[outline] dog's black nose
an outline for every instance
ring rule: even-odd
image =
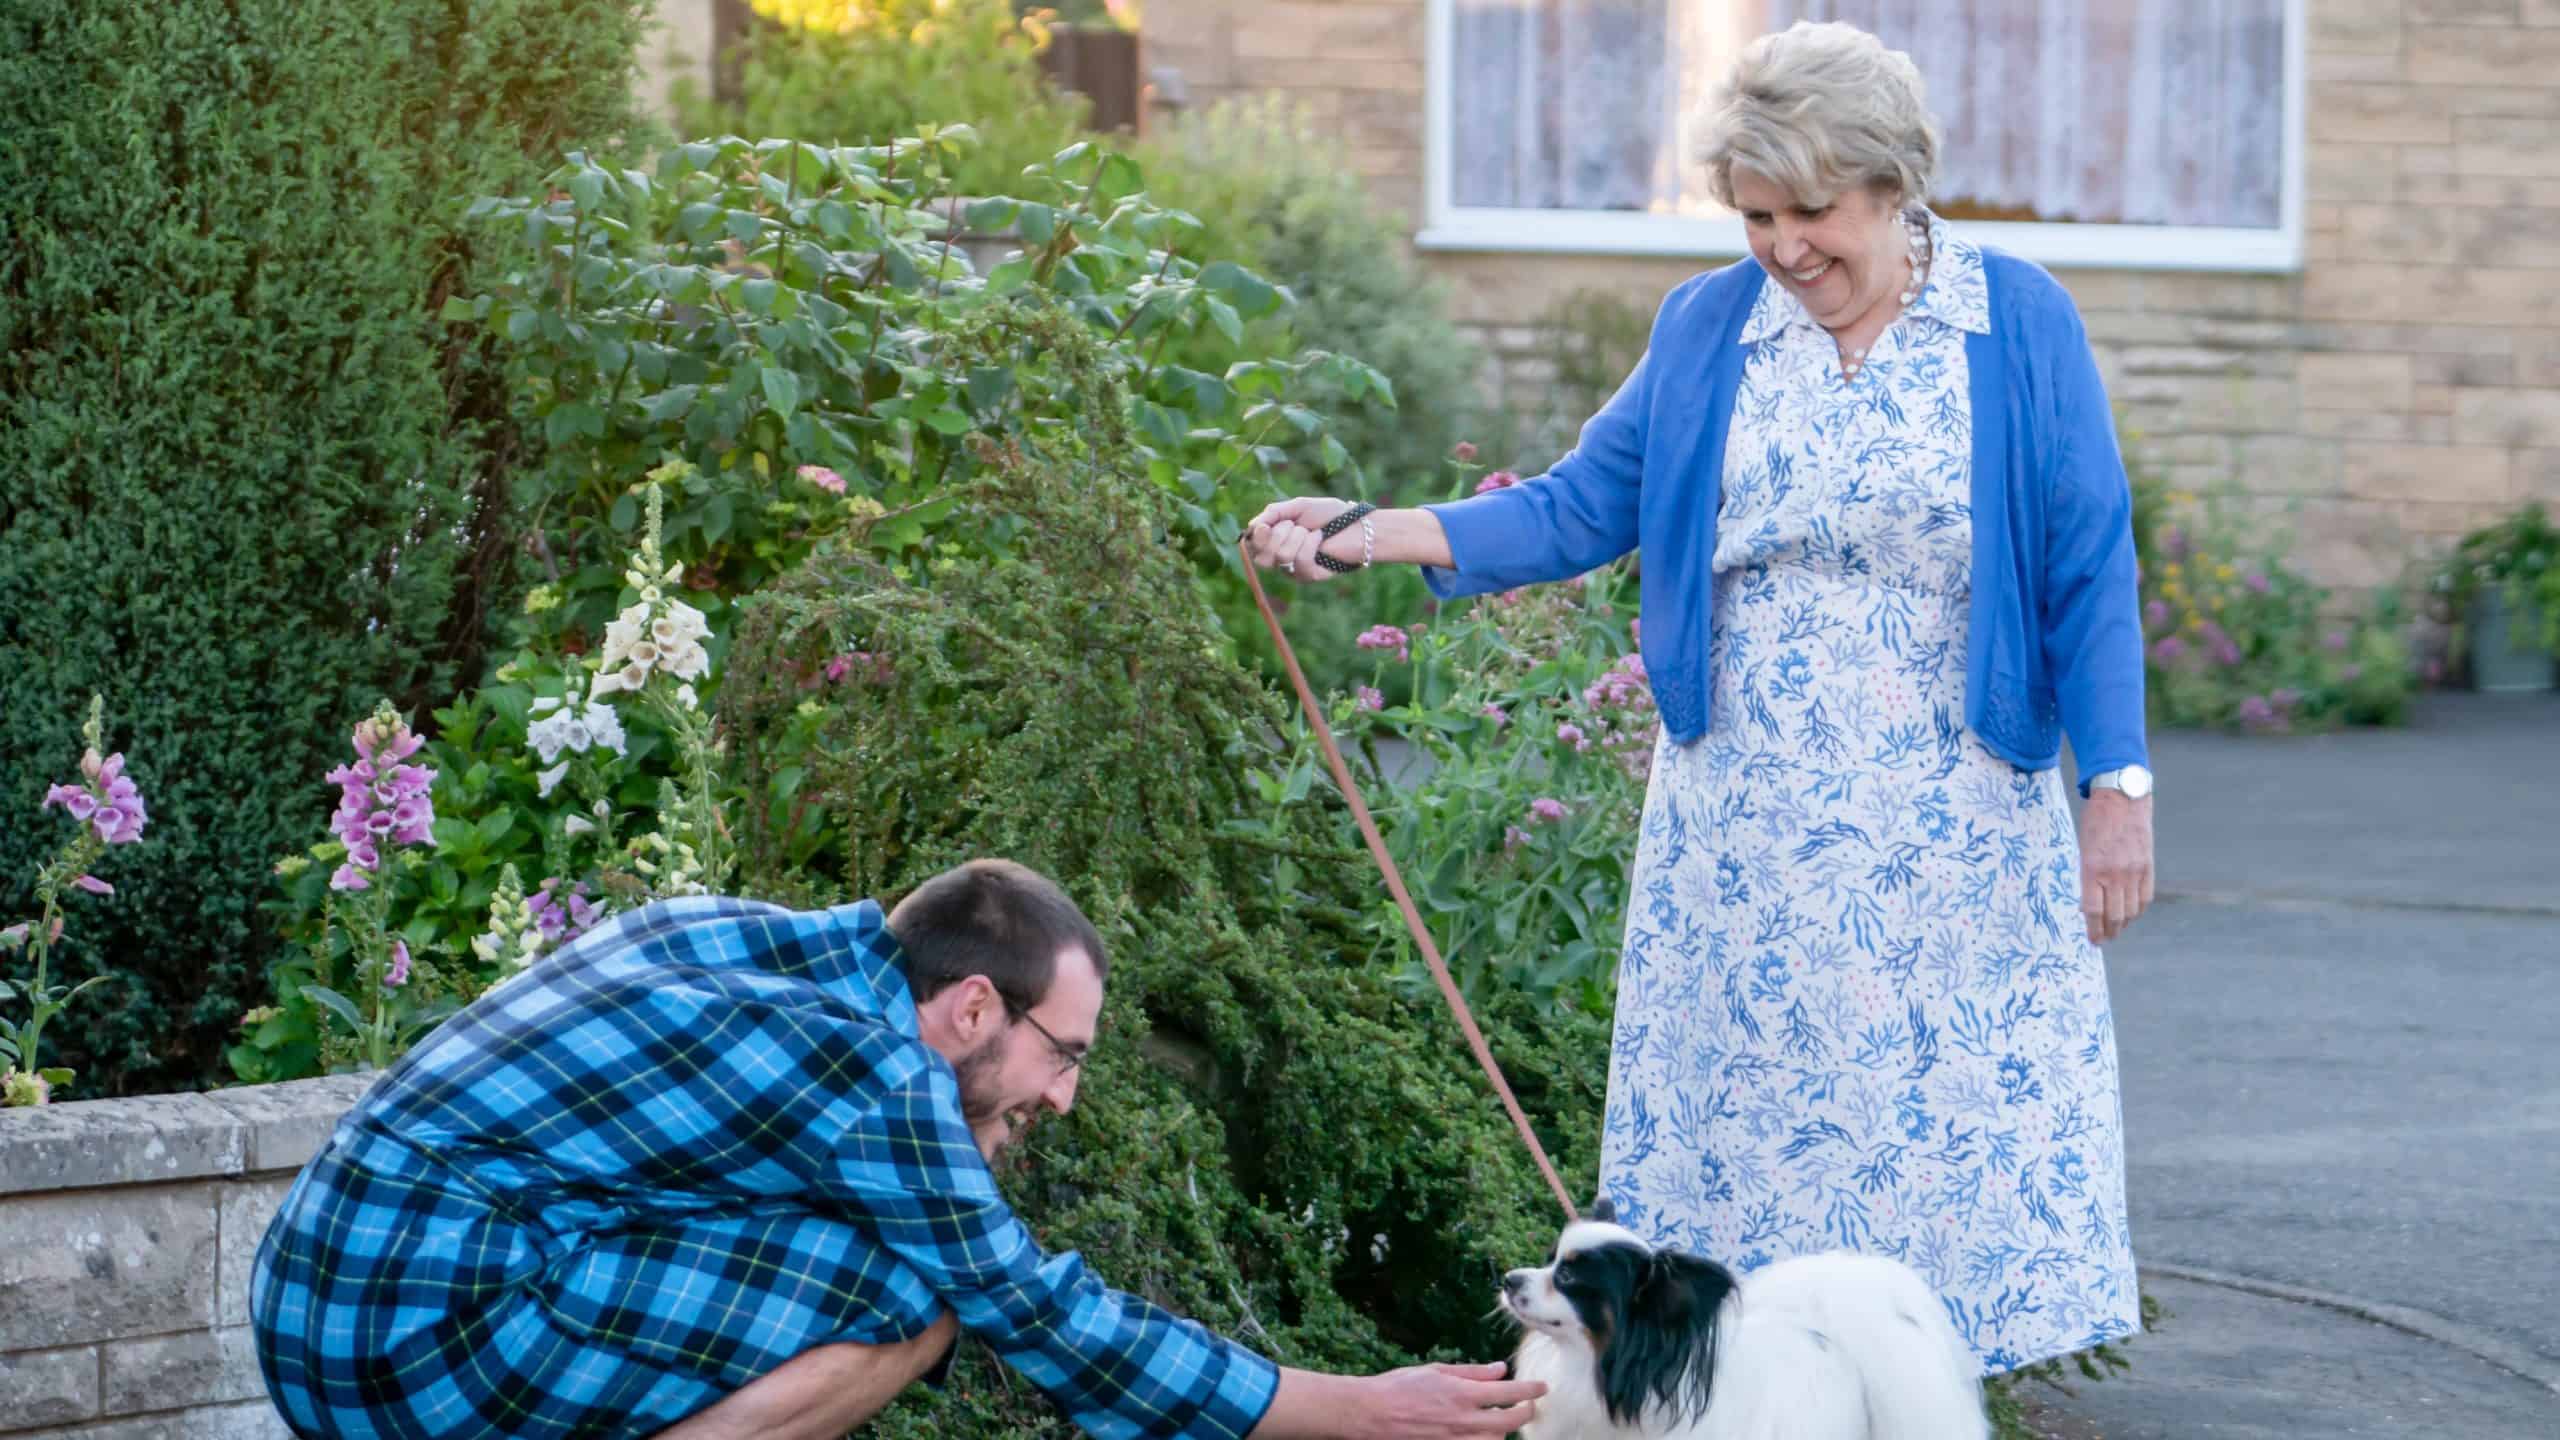
[[[1528,1281],[1528,1272],[1524,1270],[1514,1270],[1506,1273],[1502,1283],[1506,1296],[1516,1296],[1522,1292]]]

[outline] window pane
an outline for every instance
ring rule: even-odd
[[[1455,0],[1451,196],[1457,205],[1717,215],[1695,158],[1694,120],[1748,38],[1802,19],[1846,19],[1910,53],[1921,70],[1944,142],[1935,198],[1944,211],[2010,220],[2274,228],[2282,218],[2284,0],[1535,0]]]

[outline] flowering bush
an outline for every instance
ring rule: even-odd
[[[2398,722],[2416,682],[2397,598],[2387,591],[2367,616],[2347,620],[2329,615],[2329,593],[2293,572],[2283,561],[2280,541],[2246,527],[2224,502],[2166,489],[2137,477],[2135,515],[2150,704],[2154,721],[2172,726],[2235,726],[2262,732]]]
[[[2510,643],[2520,648],[2535,645],[2560,658],[2560,527],[2555,527],[2542,504],[2535,502],[2463,536],[2432,576],[2430,590],[2435,602],[2435,618],[2451,626],[2456,659],[2468,653],[2474,641],[2480,595],[2495,592],[2518,619],[2510,628]]]
[[[113,896],[113,886],[89,872],[110,846],[139,842],[149,816],[136,782],[124,773],[125,757],[120,753],[103,756],[103,699],[93,696],[85,727],[80,783],[51,785],[39,808],[61,807],[75,823],[75,832],[53,859],[39,869],[36,885],[39,916],[0,928],[0,957],[24,950],[32,963],[33,980],[15,983],[0,977],[0,1004],[23,996],[30,1008],[27,1018],[13,1027],[0,1025],[0,1107],[47,1104],[53,1089],[75,1079],[72,1069],[37,1065],[38,1047],[45,1024],[81,993],[109,978],[100,974],[71,987],[48,983],[48,960],[63,934],[62,898],[66,888],[101,898]]]
[[[1607,1014],[1623,927],[1625,882],[1658,726],[1640,654],[1631,571],[1613,565],[1570,582],[1487,596],[1419,619],[1377,622],[1356,641],[1373,673],[1331,703],[1329,721],[1358,751],[1355,773],[1434,940],[1471,999],[1508,989],[1539,1003]],[[1251,776],[1265,806],[1282,806],[1322,782],[1319,750],[1302,731],[1279,763]],[[1366,919],[1374,944],[1403,960],[1408,985],[1429,988],[1399,913],[1381,892]],[[1475,479],[1475,467],[1460,460],[1461,492],[1512,483],[1505,471]],[[1399,670],[1409,702],[1383,704],[1381,686]]]

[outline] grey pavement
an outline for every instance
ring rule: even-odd
[[[2560,696],[2427,696],[2407,729],[2274,739],[2171,733],[2154,736],[2161,903],[2107,954],[2123,1072],[2132,1223],[2147,1288],[2170,1309],[2159,1328],[2128,1345],[2129,1373],[2039,1397],[2039,1425],[2059,1437],[2560,1437],[2560,846]]]

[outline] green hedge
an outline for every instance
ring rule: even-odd
[[[442,698],[475,667],[486,588],[504,581],[504,488],[516,439],[481,343],[434,320],[471,258],[458,230],[465,202],[543,172],[566,147],[631,133],[630,71],[648,6],[640,0],[481,0],[467,7],[392,0],[153,0],[152,4],[11,6],[0,18],[0,434],[0,781],[0,913],[24,913],[37,850],[55,835],[31,819],[45,785],[71,773],[80,707],[100,689],[152,808],[151,857],[72,938],[66,973],[121,972],[57,1023],[58,1050],[94,1090],[180,1089],[212,1076],[232,1022],[262,995],[274,941],[255,913],[273,860],[317,834],[333,799],[321,777],[376,694]]]

